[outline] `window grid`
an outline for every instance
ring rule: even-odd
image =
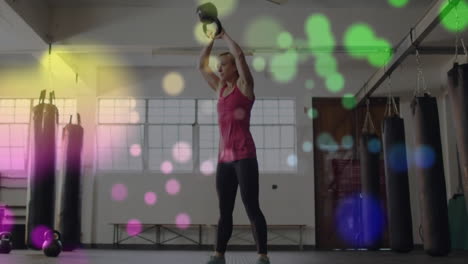
[[[146,100],[142,99],[127,98],[125,99],[99,99],[98,116],[98,124],[144,124],[146,121]]]
[[[216,108],[217,100],[209,99],[144,99],[142,106],[141,112],[145,122],[140,122],[142,137],[138,140],[143,143],[141,148],[141,169],[152,171],[162,171],[163,161],[169,161],[172,165],[171,172],[193,172],[196,166],[193,161],[198,165],[208,160],[217,163],[219,132]],[[297,172],[297,165],[293,162],[287,162],[292,158],[294,160],[296,152],[296,135],[295,102],[291,99],[257,99],[252,111],[251,124],[251,131],[256,145],[260,172]],[[173,156],[174,143],[181,142],[187,142],[192,156],[187,164],[178,164]],[[99,109],[98,127],[106,126],[111,124],[102,121],[101,112],[108,116],[110,112],[115,113],[111,108],[103,112]],[[106,101],[105,103],[99,102],[99,107],[117,106],[111,101],[120,99],[101,99]],[[197,145],[197,153],[193,152],[193,144]],[[131,123],[121,123],[122,126],[135,125]],[[197,136],[197,142],[193,142],[195,132]],[[110,170],[120,170],[116,168],[106,168]],[[185,150],[185,146],[180,147],[180,149]]]
[[[98,126],[98,149],[98,169],[109,170],[135,171],[143,169],[142,149],[144,134],[144,125],[106,125],[108,124]]]
[[[0,99],[0,170],[7,171],[23,171],[26,169],[28,148],[28,134],[31,106],[31,99],[8,98],[10,99],[3,98],[5,99]]]

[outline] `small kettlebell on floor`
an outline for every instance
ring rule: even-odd
[[[0,233],[0,254],[8,254],[11,252],[12,248],[12,234],[8,232],[4,232]]]
[[[45,232],[44,236],[45,240],[42,247],[44,254],[49,257],[56,257],[61,253],[63,248],[61,240],[61,236],[59,232],[55,230],[49,230]]]

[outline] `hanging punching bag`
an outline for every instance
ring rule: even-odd
[[[424,248],[427,253],[432,256],[446,256],[451,250],[450,242],[448,212],[445,180],[443,162],[439,121],[437,103],[436,99],[425,93],[423,97],[415,97],[411,105],[415,128],[414,130],[415,140],[415,161],[416,173],[419,180],[422,228]]]
[[[380,247],[381,233],[381,224],[379,211],[380,205],[379,195],[380,197],[380,188],[379,170],[380,160],[380,138],[376,135],[374,126],[370,115],[369,108],[368,106],[363,131],[360,137],[360,158],[361,176],[362,216],[362,238],[363,246],[371,250],[375,250]],[[370,129],[367,128],[370,123]]]
[[[45,95],[45,90],[41,92],[39,104],[33,108],[32,121],[31,128],[32,126],[30,168],[28,182],[27,222],[26,242],[29,248],[40,249],[43,242],[43,236],[44,230],[53,228],[54,224],[55,196],[56,151],[56,128],[58,121],[58,108],[52,103],[55,98],[53,91],[50,94],[50,100],[49,104],[44,103]]]
[[[463,187],[465,195],[464,194],[466,204],[468,204],[468,64],[459,65],[458,63],[455,63],[452,69],[448,73],[448,83],[449,81],[448,91],[453,118],[454,129],[456,134],[457,144],[459,150]]]
[[[63,129],[63,135],[62,139],[63,145],[63,166],[61,182],[62,183],[61,192],[61,199],[58,223],[58,228],[61,235],[61,240],[64,251],[72,251],[80,246],[81,228],[81,175],[82,171],[81,160],[81,156],[83,145],[83,137],[84,133],[79,114],[77,116],[77,124],[72,124],[72,117],[70,117],[70,122]]]
[[[390,248],[397,252],[410,252],[413,248],[413,236],[409,186],[407,164],[406,146],[404,124],[404,120],[396,114],[395,115],[386,117],[382,122],[383,140],[383,145],[385,165],[388,217],[389,228]]]

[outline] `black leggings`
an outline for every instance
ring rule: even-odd
[[[225,253],[228,242],[232,234],[233,226],[233,217],[232,215],[236,198],[238,184],[240,188],[241,197],[251,224],[254,238],[257,245],[257,250],[259,254],[267,254],[267,227],[265,218],[259,206],[259,176],[257,158],[246,159],[225,163],[218,163],[216,178],[216,187],[219,200],[220,216],[218,224],[216,247],[216,251],[220,253]]]

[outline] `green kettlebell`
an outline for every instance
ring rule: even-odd
[[[221,33],[221,32],[223,28],[219,19],[218,18],[218,12],[216,6],[210,2],[201,5],[197,7],[197,11],[196,11],[199,17],[200,22],[203,24],[203,29],[205,34],[209,37],[208,32],[208,25],[214,25],[216,28],[215,32],[215,36]]]
[[[49,230],[45,232],[44,237],[45,241],[43,243],[42,248],[45,255],[49,257],[56,257],[61,253],[63,248],[61,240],[61,235],[58,231],[54,230]]]
[[[0,233],[0,254],[8,254],[11,252],[12,248],[12,234],[8,232],[4,232]]]

